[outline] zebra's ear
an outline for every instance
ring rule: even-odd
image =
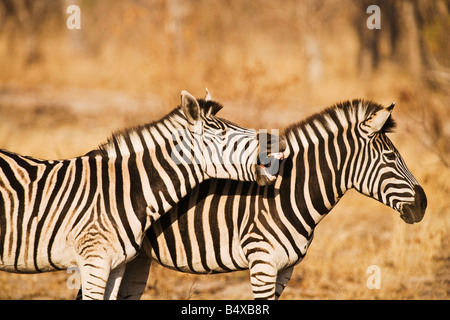
[[[206,94],[205,101],[211,101],[212,99],[212,97],[210,93],[206,87]]]
[[[388,108],[387,106],[387,110],[391,112],[392,114],[392,111],[395,106],[396,102],[395,101],[393,102],[392,103]]]
[[[188,121],[193,123],[201,120],[201,112],[199,104],[197,100],[191,94],[186,91],[183,90],[181,93],[181,107],[184,113],[188,120]]]
[[[391,116],[392,111],[394,107],[395,103],[392,104],[392,105],[387,108],[384,108],[371,115],[369,118],[364,121],[364,125],[368,127],[369,129],[369,134],[373,133],[378,132],[382,129],[386,122]]]

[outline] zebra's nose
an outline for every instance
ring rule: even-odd
[[[427,199],[424,191],[422,187],[417,184],[414,188],[414,201],[408,204],[404,205],[403,210],[401,217],[404,221],[411,224],[416,222],[420,222],[423,219],[427,205]]]

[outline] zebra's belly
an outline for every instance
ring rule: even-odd
[[[55,240],[50,246],[48,241],[44,241],[44,237],[39,241],[35,242],[32,234],[18,234],[15,232],[5,234],[5,240],[2,244],[0,259],[0,270],[15,273],[35,273],[55,271],[68,268],[75,265],[75,261],[70,253],[74,252],[68,248],[64,237],[55,236]]]
[[[171,269],[183,272],[204,274],[211,273],[221,273],[248,269],[248,263],[241,249],[237,244],[230,246],[224,246],[217,250],[213,246],[193,247],[188,250],[183,249],[180,245],[177,247],[175,243],[170,244],[164,243],[158,241],[158,249],[152,248],[150,254],[152,258],[162,265]]]
[[[158,259],[156,256],[152,256],[152,259],[156,260],[159,264],[167,268],[178,271],[186,273],[200,274],[223,273],[231,272],[235,271],[248,269],[248,267],[238,267],[230,265],[224,267],[218,264],[210,263],[205,266],[203,263],[194,261],[190,264],[183,264],[181,263],[175,264],[169,261],[163,259],[163,260]]]
[[[35,259],[27,259],[23,257],[16,259],[12,257],[8,257],[5,259],[1,259],[0,264],[0,270],[13,273],[30,273],[28,274],[36,273],[56,271],[66,269],[72,265],[69,263],[62,263],[59,261],[50,261],[47,256],[42,256],[38,255]]]

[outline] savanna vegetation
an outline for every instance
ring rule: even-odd
[[[448,299],[450,292],[450,53],[450,0],[419,1],[409,0],[398,1],[260,0],[256,1],[236,0],[133,0],[129,1],[57,0],[0,0],[0,148],[41,158],[65,158],[84,154],[105,140],[113,130],[156,120],[178,104],[181,89],[203,98],[206,86],[215,99],[225,106],[221,113],[223,117],[248,127],[280,129],[341,100],[365,98],[387,105],[396,100],[394,116],[399,126],[390,137],[427,194],[428,208],[422,223],[406,225],[395,211],[355,192],[349,192],[316,230],[314,240],[304,261],[297,266],[282,299]],[[153,265],[143,299],[252,299],[247,272],[200,276],[183,274]],[[63,271],[49,274],[19,275],[0,272],[0,299],[73,299],[78,291],[67,289],[68,272]],[[77,4],[81,11],[81,29],[67,29],[67,6]],[[381,288],[367,289],[367,267],[377,265],[381,272]],[[380,7],[380,29],[369,29],[367,7],[374,4]]]

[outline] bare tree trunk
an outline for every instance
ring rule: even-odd
[[[423,73],[423,67],[424,63],[421,46],[421,39],[416,8],[412,1],[402,1],[398,3],[399,7],[397,19],[400,27],[398,31],[398,36],[395,42],[394,52],[393,52],[395,60],[399,63],[408,68],[408,71],[415,77],[420,77]]]
[[[323,52],[317,31],[319,27],[318,23],[320,20],[319,16],[320,4],[316,4],[314,0],[309,0],[296,5],[296,12],[297,20],[302,23],[298,27],[300,33],[303,40],[303,48],[307,63],[306,74],[307,82],[313,86],[318,84],[322,80],[323,74]]]
[[[369,16],[367,13],[367,8],[372,4],[377,2],[375,1],[367,0],[365,1],[358,2],[356,11],[354,14],[354,26],[357,33],[360,46],[359,48],[357,66],[360,77],[369,78],[378,67],[381,61],[380,48],[380,43],[381,39],[380,35],[382,31],[387,29],[388,25],[383,17],[381,20],[381,30],[376,29],[369,29],[367,26],[367,20]],[[382,16],[384,16],[384,12],[388,10],[383,2],[381,9]]]
[[[34,19],[33,14],[36,10],[35,11],[34,5],[39,5],[39,3],[29,3],[24,0],[17,0],[12,2],[12,6],[14,7],[20,27],[24,31],[26,38],[25,48],[26,52],[26,58],[25,63],[30,64],[37,62],[40,58],[40,54],[38,46],[38,42],[36,39],[36,28]]]

